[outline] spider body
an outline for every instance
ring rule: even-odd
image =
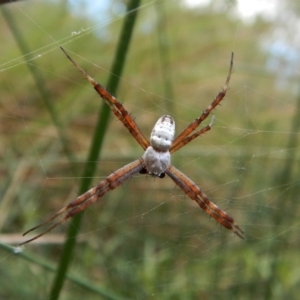
[[[44,222],[25,232],[24,235],[34,230],[50,223],[55,222],[51,226],[39,234],[21,243],[23,245],[32,241],[40,237],[82,211],[97,201],[107,193],[116,188],[137,173],[146,174],[162,178],[168,175],[178,187],[179,186],[188,197],[193,200],[210,216],[223,226],[230,230],[240,238],[244,238],[243,232],[234,219],[212,202],[199,186],[195,184],[192,180],[172,165],[170,155],[178,150],[199,136],[210,130],[213,124],[214,118],[209,124],[198,130],[198,126],[207,118],[210,113],[222,100],[226,94],[232,71],[233,63],[233,53],[232,53],[229,72],[223,88],[217,95],[210,105],[205,109],[201,115],[192,122],[174,139],[175,133],[175,121],[170,115],[164,115],[158,119],[152,131],[150,138],[150,142],[146,139],[133,119],[121,103],[82,69],[77,64],[66,52],[63,48],[61,48],[67,57],[73,64],[86,78],[110,108],[113,113],[123,124],[144,150],[144,155],[140,158],[122,167],[114,172],[95,186],[72,201]],[[53,221],[60,216],[62,216],[57,222]]]
[[[143,156],[145,167],[149,175],[156,176],[162,178],[164,177],[165,171],[169,166],[171,161],[171,158],[169,150],[171,146],[174,139],[175,133],[175,121],[171,116],[167,115],[163,115],[156,123],[151,133],[150,141],[150,145],[146,150]]]

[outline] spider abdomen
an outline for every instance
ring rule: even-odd
[[[163,115],[156,123],[151,133],[150,142],[151,146],[147,148],[143,156],[146,168],[149,174],[156,176],[161,177],[170,164],[170,154],[169,150],[171,146],[174,139],[175,131],[175,121],[171,116],[167,115]]]
[[[168,115],[164,115],[160,118],[159,118],[154,127],[151,133],[150,142],[151,146],[159,151],[165,151],[169,150],[171,146],[174,139],[175,131],[175,122],[173,118]]]

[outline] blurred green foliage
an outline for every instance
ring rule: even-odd
[[[294,34],[277,19],[273,21],[259,17],[251,22],[243,22],[234,13],[235,1],[214,1],[206,7],[189,9],[177,1],[143,1],[140,10],[121,83],[117,96],[135,118],[143,132],[148,136],[157,118],[166,112],[174,115],[178,133],[204,110],[223,85],[227,74],[231,51],[235,52],[234,71],[226,99],[215,111],[216,123],[212,131],[174,154],[172,162],[195,181],[209,196],[211,200],[230,213],[245,231],[246,239],[242,241],[211,220],[168,179],[161,180],[139,175],[107,195],[85,213],[69,275],[73,278],[65,282],[61,299],[215,299],[298,299],[300,277],[299,250],[298,168],[299,104],[297,71],[288,73],[289,57],[272,52],[274,37],[285,34],[285,43],[292,45]],[[106,13],[99,11],[97,18],[75,14],[70,2],[51,1],[40,3],[25,1],[4,7],[12,14],[28,48],[26,57],[6,20],[1,17],[1,70],[0,77],[1,97],[0,188],[1,196],[0,209],[1,243],[12,244],[22,241],[21,233],[45,219],[77,195],[101,100],[60,51],[59,46],[65,47],[76,61],[97,81],[106,85],[123,20],[119,15],[120,1],[112,1]],[[55,275],[41,261],[56,269],[62,249],[62,238],[68,227],[64,225],[29,246],[18,256],[1,247],[0,297],[4,299],[47,299]],[[119,122],[111,118],[93,184],[125,164],[142,155],[142,150]],[[54,122],[29,68],[30,64],[36,68],[58,124]],[[296,59],[292,69],[300,69]]]

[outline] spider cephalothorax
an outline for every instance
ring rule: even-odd
[[[164,115],[158,119],[151,133],[150,142],[146,139],[133,119],[121,103],[82,69],[77,64],[66,52],[62,47],[61,49],[74,65],[89,81],[97,92],[107,104],[115,115],[129,131],[136,140],[145,151],[142,157],[128,164],[114,172],[96,186],[79,196],[44,222],[24,233],[24,235],[51,222],[59,216],[65,215],[46,230],[30,239],[20,244],[21,245],[28,243],[38,238],[82,211],[110,191],[117,187],[137,173],[147,174],[161,178],[164,178],[166,173],[193,201],[194,199],[204,211],[218,222],[241,238],[243,238],[243,231],[229,215],[208,199],[206,195],[193,181],[180,171],[171,165],[170,155],[197,137],[211,129],[213,122],[213,117],[210,124],[196,131],[199,125],[207,118],[210,113],[221,101],[225,97],[230,79],[233,63],[233,53],[232,53],[229,72],[225,84],[223,88],[212,102],[202,114],[186,127],[186,129],[174,139],[175,133],[175,121],[170,115]]]

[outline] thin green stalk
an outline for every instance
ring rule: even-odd
[[[107,89],[115,96],[124,65],[130,42],[132,33],[137,15],[140,0],[131,0],[128,5],[127,13],[119,39],[113,65],[111,71],[111,75],[108,82]],[[99,112],[98,119],[94,132],[93,138],[90,150],[82,177],[81,185],[79,190],[79,194],[85,192],[89,187],[96,169],[96,163],[98,160],[104,137],[108,124],[110,111],[107,105],[103,104],[102,105]],[[66,274],[68,268],[73,256],[73,252],[76,242],[76,237],[78,233],[83,214],[82,213],[72,218],[69,226],[66,240],[62,252],[59,265],[49,298],[54,300],[59,298],[60,292],[62,288]]]
[[[66,278],[75,284],[84,288],[88,291],[91,292],[95,293],[106,298],[106,299],[117,300],[124,300],[125,298],[115,294],[105,288],[98,286],[97,286],[90,284],[90,282],[85,280],[78,276],[71,274],[66,274]],[[43,260],[38,259],[36,256],[28,255],[28,253],[24,252],[16,252],[14,248],[10,246],[0,243],[0,248],[1,248],[9,253],[17,256],[22,258],[23,259],[33,263],[43,268],[48,271],[55,272],[56,272],[56,268],[50,262]]]
[[[275,185],[283,186],[284,188],[288,185],[292,178],[294,168],[298,168],[297,159],[298,145],[299,143],[298,134],[300,130],[300,93],[299,91],[297,102],[293,119],[291,125],[290,133],[286,148],[288,149],[286,157],[284,161],[283,168],[275,178]],[[270,243],[270,251],[272,259],[270,265],[270,273],[271,275],[267,284],[264,296],[264,299],[274,299],[274,295],[273,292],[278,280],[278,275],[279,269],[280,259],[278,259],[281,255],[283,246],[285,249],[286,244],[282,238],[281,243],[276,240],[272,243]],[[273,224],[276,224],[275,229],[280,228],[281,223],[286,219],[283,216],[289,215],[288,211],[293,211],[294,207],[293,199],[297,199],[290,188],[285,194],[285,198],[283,202],[282,199],[279,199],[278,204],[279,209],[275,211],[272,217]],[[274,236],[276,236],[276,232],[274,232]]]

